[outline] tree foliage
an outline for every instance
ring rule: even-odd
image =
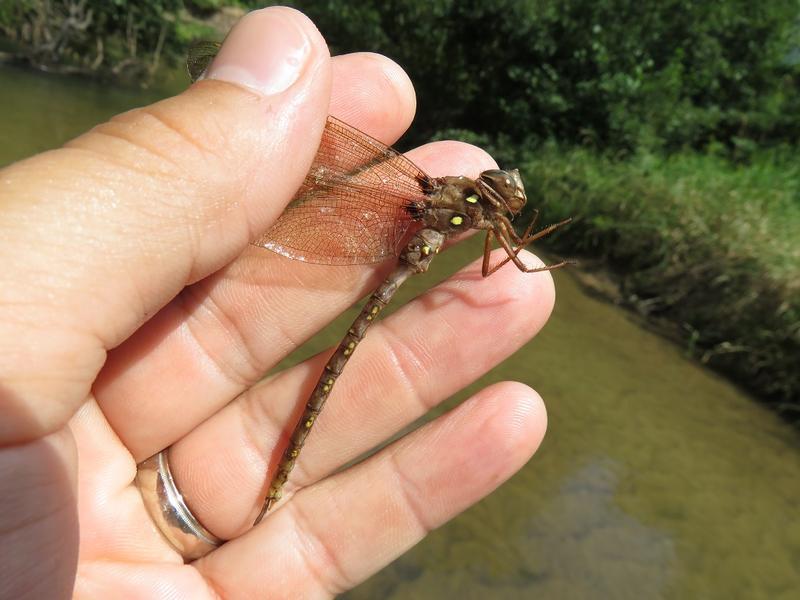
[[[163,56],[171,57],[177,55],[180,43],[178,14],[184,4],[179,0],[62,0],[0,0],[0,32],[16,44],[21,54],[28,62],[43,68],[71,72],[110,74],[124,79],[140,81],[149,79],[157,69]]]
[[[799,44],[797,0],[702,0],[497,0],[490,2],[475,0],[329,0],[324,2],[299,1],[295,4],[311,16],[337,52],[371,49],[394,58],[410,72],[419,96],[421,137],[427,137],[445,125],[491,135],[502,132],[517,142],[555,138],[568,143],[587,144],[625,152],[645,144],[648,148],[705,147],[713,143],[742,153],[750,144],[778,143],[798,139],[798,68],[790,61]]]

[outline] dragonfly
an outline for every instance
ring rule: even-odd
[[[395,257],[396,267],[370,296],[324,368],[289,439],[254,525],[258,524],[278,500],[308,436],[345,367],[368,330],[402,284],[413,274],[425,272],[447,239],[472,229],[486,231],[481,275],[487,277],[509,262],[526,274],[557,269],[573,262],[568,260],[545,266],[527,266],[519,257],[520,250],[571,221],[567,219],[533,232],[538,210],[520,237],[510,221],[521,212],[527,200],[519,170],[485,170],[475,179],[462,176],[430,177],[401,153],[340,120],[328,116],[315,158],[299,190],[275,224],[253,243],[291,259],[317,264],[336,265],[371,264]],[[200,79],[218,51],[219,42],[197,42],[190,47],[186,63],[192,81]],[[507,253],[503,260],[492,267],[490,257],[494,240]]]

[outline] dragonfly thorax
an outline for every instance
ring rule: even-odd
[[[512,217],[519,213],[526,201],[525,191],[518,170],[495,170],[486,170],[476,179],[459,176],[442,177],[434,180],[433,190],[428,197],[429,203],[426,209],[420,213],[421,219],[426,226],[436,228],[446,233],[451,233],[472,228],[485,230],[494,228],[498,215],[508,215]]]

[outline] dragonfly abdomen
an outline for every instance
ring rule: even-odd
[[[416,233],[411,239],[402,252],[397,266],[392,272],[371,295],[332,356],[328,361],[305,407],[302,415],[290,438],[289,443],[283,455],[269,489],[264,505],[254,524],[258,524],[270,507],[281,498],[283,488],[308,435],[330,394],[339,376],[368,330],[405,280],[413,274],[426,271],[431,261],[441,248],[446,236],[441,232],[425,228]]]

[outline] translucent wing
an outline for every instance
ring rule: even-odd
[[[312,263],[341,265],[373,263],[398,254],[410,227],[419,220],[427,204],[425,190],[431,189],[431,179],[409,160],[391,148],[333,117],[328,117],[319,149],[304,183],[282,216],[255,244],[290,258]]]
[[[190,77],[193,82],[197,80],[205,71],[208,66],[219,51],[221,44],[217,42],[207,41],[196,41],[189,47],[187,55],[187,69]]]

